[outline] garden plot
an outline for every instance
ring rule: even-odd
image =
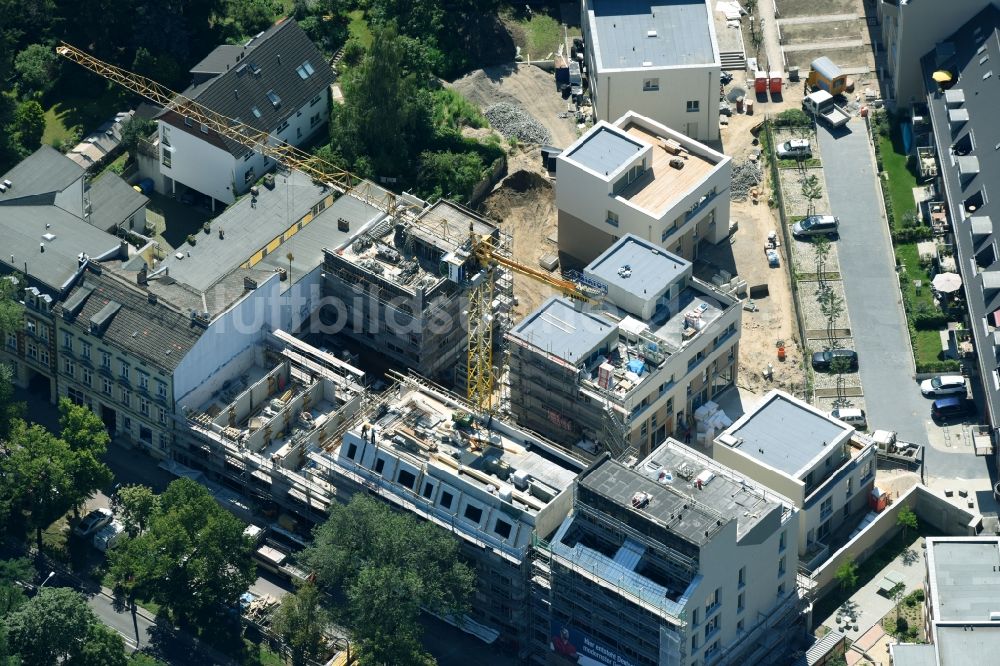
[[[813,276],[817,273],[816,239],[802,240],[792,238],[791,243],[791,250],[793,265],[798,275],[802,276],[806,275]],[[825,262],[825,271],[827,280],[837,280],[840,272],[837,241],[829,241],[829,250]]]
[[[784,18],[811,16],[819,14],[828,15],[857,13],[857,0],[823,0],[822,4],[812,0],[775,0],[776,13],[779,19]]]
[[[780,179],[786,214],[791,218],[800,218],[809,214],[810,201],[803,191],[803,182],[810,176],[815,176],[821,189],[819,198],[812,202],[817,214],[828,214],[830,209],[829,201],[821,168],[810,168],[805,170],[791,169],[779,169]]]
[[[827,41],[845,41],[862,39],[861,24],[858,19],[848,20],[811,23],[799,23],[779,25],[783,45],[814,44],[818,46]]]
[[[820,283],[816,281],[799,281],[799,306],[807,332],[812,331],[823,331],[823,337],[825,338],[828,325],[828,320],[821,303],[820,290]],[[841,281],[826,281],[827,288],[843,305],[833,323],[835,329],[843,330],[850,329],[850,321],[847,309],[844,289]],[[822,342],[827,342],[814,339],[810,341],[810,346],[815,347]]]

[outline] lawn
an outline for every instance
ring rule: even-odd
[[[898,126],[893,122],[890,136],[879,136],[881,157],[883,165],[883,170],[888,174],[888,180],[884,181],[894,210],[896,223],[908,212],[917,212],[912,190],[918,184],[916,176],[911,167],[911,162],[909,156],[903,152]]]
[[[350,21],[348,27],[349,35],[358,39],[364,46],[367,50],[371,46],[372,40],[372,34],[365,18],[363,10],[358,9],[348,13]]]
[[[52,145],[57,141],[61,142],[84,135],[114,116],[116,112],[129,108],[127,103],[123,100],[121,91],[106,88],[97,95],[65,97],[61,99],[46,99],[44,103],[46,125],[42,140],[46,144]],[[54,98],[54,93],[48,96]]]
[[[563,26],[557,19],[545,13],[533,12],[528,17],[523,11],[508,17],[506,21],[515,45],[521,48],[521,54],[526,59],[545,60],[557,51],[564,38]]]

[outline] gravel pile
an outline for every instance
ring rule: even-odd
[[[758,164],[750,161],[735,162],[732,169],[731,188],[731,200],[740,202],[747,200],[750,190],[759,185],[762,180],[762,172]]]
[[[514,137],[521,142],[536,144],[546,144],[551,143],[551,138],[547,129],[532,116],[517,105],[503,102],[491,106],[485,110],[484,114],[493,128],[506,138]]]

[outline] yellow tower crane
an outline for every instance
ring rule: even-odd
[[[269,133],[223,115],[149,78],[105,62],[72,45],[63,42],[55,48],[58,55],[80,65],[86,69],[202,126],[206,132],[214,132],[278,162],[287,168],[296,169],[339,192],[359,199],[405,224],[433,229],[433,223],[418,219],[417,210],[391,192],[376,187],[371,183],[316,156],[283,142],[276,141]],[[517,262],[498,251],[495,238],[475,235],[470,224],[469,250],[485,271],[471,291],[468,318],[467,396],[472,406],[484,413],[494,410],[493,396],[496,379],[492,364],[494,314],[492,308],[495,269],[499,266],[550,285],[566,295],[579,300],[591,300],[573,282],[556,278],[544,272]]]

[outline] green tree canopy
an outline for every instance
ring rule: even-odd
[[[122,487],[118,490],[113,500],[113,504],[126,531],[130,536],[137,536],[144,532],[158,504],[158,498],[148,486],[136,484]]]
[[[14,114],[13,129],[21,146],[28,151],[34,151],[41,145],[41,141],[45,128],[45,120],[44,111],[40,104],[34,100],[21,101]]]
[[[417,181],[423,191],[432,199],[446,197],[465,202],[483,176],[484,166],[482,158],[475,152],[456,153],[449,151],[435,152],[425,151],[420,156]]]
[[[139,536],[127,539],[110,555],[110,573],[117,588],[129,594],[138,588],[151,599],[166,608],[178,623],[195,625],[205,628],[222,619],[227,608],[233,607],[255,578],[255,568],[251,556],[251,544],[243,535],[244,524],[219,506],[205,488],[190,479],[178,479],[170,484],[153,509],[147,530]]]
[[[910,529],[916,530],[918,526],[918,520],[916,514],[907,506],[902,507],[897,515],[897,524],[903,528],[903,538],[906,539],[907,534]]]
[[[229,0],[227,13],[233,20],[238,31],[241,36],[252,36],[266,29],[272,25],[281,11],[280,5],[273,0]]]
[[[122,139],[121,142],[124,147],[133,157],[140,141],[146,139],[157,127],[155,122],[149,119],[133,117],[123,124],[121,132]]]
[[[14,68],[21,84],[27,92],[44,92],[50,89],[55,82],[59,64],[58,57],[52,47],[36,43],[28,46],[16,55],[14,62]]]
[[[841,564],[835,571],[835,578],[840,582],[842,589],[850,589],[856,586],[858,581],[858,577],[857,573],[858,567],[857,563],[853,559],[848,559]]]
[[[104,424],[96,414],[86,407],[75,404],[64,397],[59,403],[61,435],[71,450],[73,455],[69,470],[72,476],[71,495],[69,499],[72,509],[79,510],[95,491],[111,483],[114,477],[110,469],[100,459],[106,453],[110,437]]]
[[[321,606],[321,593],[315,584],[308,583],[298,589],[295,594],[284,597],[280,606],[272,618],[272,627],[282,638],[291,651],[293,666],[301,666],[309,660],[314,660],[322,656],[324,641],[324,630],[331,622],[330,614]]]
[[[328,521],[315,530],[313,544],[303,552],[303,560],[315,572],[318,585],[347,593],[348,611],[343,617],[372,663],[413,663],[415,656],[423,655],[420,640],[421,632],[417,619],[422,606],[447,615],[465,612],[474,584],[474,572],[459,560],[459,543],[454,537],[432,523],[418,521],[412,515],[393,512],[388,506],[364,495],[356,495],[347,506],[333,505]]]

